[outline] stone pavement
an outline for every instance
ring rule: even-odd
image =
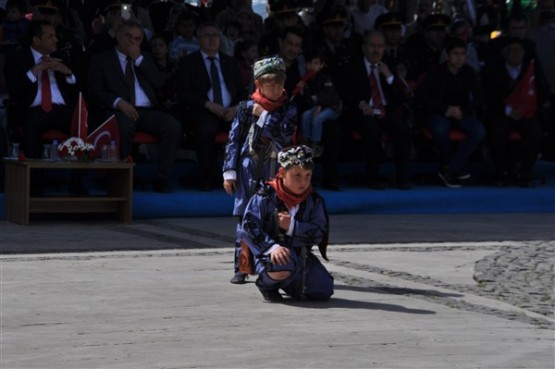
[[[38,222],[26,227],[0,221],[1,327],[0,368],[294,368],[527,368],[550,369],[555,367],[553,303],[555,243],[554,214],[499,215],[435,216],[331,216],[330,262],[325,264],[335,277],[336,291],[331,301],[324,303],[286,301],[283,305],[264,303],[252,282],[239,286],[229,284],[234,221],[230,218],[164,219],[121,225],[98,222]]]

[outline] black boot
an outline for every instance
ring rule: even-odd
[[[260,282],[260,278],[258,278],[255,284],[257,284],[256,285],[263,296],[264,300],[268,302],[281,302],[283,299],[282,295],[279,293],[279,289],[271,289],[269,290],[262,287]]]

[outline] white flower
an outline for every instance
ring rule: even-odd
[[[64,154],[67,152],[67,155],[74,156],[80,156],[76,153],[80,152],[83,153],[96,150],[95,149],[94,145],[84,142],[81,138],[75,137],[71,137],[62,143],[58,146],[58,150]]]

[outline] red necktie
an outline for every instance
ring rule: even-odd
[[[52,99],[50,83],[49,74],[47,68],[41,72],[41,108],[46,112],[50,112],[52,109]]]
[[[382,99],[379,88],[378,82],[375,76],[374,69],[377,66],[373,63],[370,68],[370,74],[369,78],[370,82],[371,96],[373,103],[373,109],[381,111],[379,115],[378,113],[378,118],[382,120],[385,115],[385,111]]]

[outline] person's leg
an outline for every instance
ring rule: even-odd
[[[492,159],[495,170],[496,181],[499,185],[503,185],[509,170],[510,164],[508,149],[508,137],[513,125],[511,119],[507,117],[501,116],[492,120],[490,128],[490,138],[489,136]]]
[[[356,128],[362,136],[362,141],[365,159],[365,173],[368,185],[373,188],[382,187],[384,186],[378,186],[379,170],[379,164],[381,152],[381,141],[380,137],[381,131],[379,125],[374,118],[362,116],[357,122]]]
[[[454,127],[459,129],[466,134],[466,139],[460,143],[454,155],[449,164],[449,166],[453,172],[459,172],[462,170],[468,159],[482,141],[485,136],[485,128],[481,122],[472,114],[468,114],[459,121],[455,121]]]
[[[522,159],[520,173],[523,177],[530,177],[541,148],[542,140],[543,139],[541,122],[535,118],[530,119],[524,119],[517,123],[516,127],[521,132],[522,138],[521,146],[522,150]]]
[[[303,140],[308,141],[308,140],[312,140],[312,125],[311,123],[312,119],[313,109],[309,109],[301,114],[301,129]]]
[[[342,140],[342,132],[340,120],[329,120],[323,125],[322,143],[324,148],[324,152],[322,157],[323,173],[323,187],[333,190],[339,190],[338,181],[338,171]]]
[[[451,125],[450,121],[444,116],[437,114],[431,114],[427,117],[426,126],[429,130],[432,136],[433,144],[438,152],[441,169],[445,167],[450,163],[452,153],[451,146],[452,144],[449,139],[449,133]]]
[[[139,109],[140,117],[137,123],[137,130],[150,134],[158,138],[158,176],[166,178],[170,174],[175,161],[176,152],[181,139],[181,125],[174,117],[167,113],[159,111],[147,109]]]
[[[320,113],[316,115],[312,121],[312,138],[314,142],[322,142],[322,135],[324,123],[329,120],[334,120],[338,118],[339,114],[334,110],[330,108],[325,108],[320,111]]]
[[[118,124],[120,148],[119,147],[120,154],[120,158],[125,158],[132,153],[132,139],[135,133],[136,127],[136,123],[120,111],[117,111],[114,113]]]
[[[286,264],[281,266],[271,263],[269,256],[261,258],[257,270],[259,276],[256,282],[256,285],[266,301],[274,302],[278,302],[282,300],[282,296],[279,292],[280,287],[286,289],[300,276],[300,259],[293,251],[290,256],[290,261]]]
[[[194,116],[195,131],[198,160],[202,175],[202,188],[206,190],[211,190],[216,168],[216,149],[215,138],[218,131],[223,128],[223,121],[212,114],[199,113]]]
[[[393,142],[395,153],[396,174],[397,186],[402,189],[408,189],[408,169],[410,156],[411,142],[411,136],[410,129],[406,123],[399,114],[391,112],[387,116],[381,127],[391,138]]]

